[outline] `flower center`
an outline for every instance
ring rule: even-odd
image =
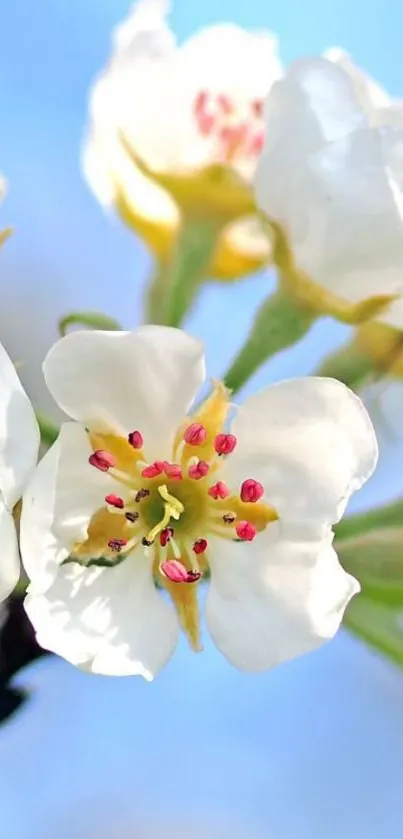
[[[225,461],[236,449],[237,437],[222,430],[229,406],[227,390],[220,383],[192,421],[186,420],[178,430],[173,447],[172,462],[162,461],[147,462],[145,458],[146,435],[137,430],[130,433],[126,440],[111,434],[89,433],[93,453],[89,458],[90,466],[109,473],[111,480],[111,492],[105,496],[105,505],[95,513],[89,525],[87,540],[74,546],[69,560],[86,565],[114,566],[133,554],[137,561],[141,561],[141,553],[152,560],[153,573],[157,584],[167,589],[172,597],[182,624],[194,648],[199,649],[199,632],[197,614],[196,584],[207,571],[211,538],[219,537],[235,542],[251,542],[277,517],[276,511],[263,500],[264,486],[249,476],[233,492],[219,476],[225,477]]]
[[[263,130],[263,100],[257,99],[248,101],[242,108],[226,94],[216,94],[206,91],[200,91],[194,101],[194,116],[198,130],[203,137],[212,139],[216,142],[218,156],[223,163],[232,163],[236,157],[256,158],[262,150],[264,137]]]

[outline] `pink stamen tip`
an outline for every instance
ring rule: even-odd
[[[201,423],[193,423],[186,429],[183,436],[186,443],[192,446],[199,446],[205,443],[207,436],[207,431]]]
[[[217,104],[223,114],[230,115],[233,111],[233,103],[229,96],[225,94],[219,94],[217,97]]]
[[[208,489],[208,495],[212,497],[215,500],[219,499],[223,499],[229,496],[229,490],[225,483],[221,481],[217,482]]]
[[[168,560],[160,565],[160,569],[164,576],[166,576],[171,582],[178,583],[193,583],[200,579],[201,575],[201,572],[195,571],[188,571],[184,565],[178,560]]]
[[[189,467],[188,471],[188,475],[191,479],[198,480],[202,479],[208,474],[210,467],[208,463],[204,461],[199,461],[198,463],[193,465]]]
[[[200,133],[204,136],[209,136],[212,132],[216,122],[215,118],[212,114],[206,113],[201,113],[198,118],[198,126]]]
[[[251,102],[251,110],[254,116],[260,119],[263,115],[264,103],[262,99],[256,99]]]
[[[245,541],[252,541],[255,537],[257,533],[256,529],[253,524],[247,521],[241,521],[236,524],[235,529],[237,535],[240,540]]]
[[[264,132],[260,132],[253,136],[250,142],[248,150],[247,150],[249,154],[255,155],[259,155],[262,151],[264,146]]]
[[[123,547],[127,546],[127,540],[123,539],[115,538],[111,538],[108,543],[108,546],[111,550],[119,553]]]
[[[174,480],[182,480],[182,469],[179,465],[167,462],[164,462],[164,471],[167,476],[168,477]]]
[[[237,440],[236,436],[232,434],[221,433],[216,436],[214,443],[215,450],[217,454],[222,455],[227,455],[233,452],[237,444]]]
[[[263,485],[259,482],[253,479],[247,479],[242,483],[240,495],[243,502],[256,503],[264,494],[264,489]]]
[[[110,495],[105,496],[105,499],[106,503],[114,507],[119,509],[123,509],[124,507],[124,500],[120,497],[116,495],[112,494],[108,494]]]
[[[163,530],[160,534],[160,544],[162,547],[166,547],[166,546],[173,536],[174,532],[173,528],[169,527]]]
[[[206,539],[201,538],[197,540],[196,540],[193,545],[193,550],[196,555],[199,555],[203,553],[207,550],[208,544]]]
[[[133,448],[137,449],[141,449],[143,446],[143,437],[141,433],[137,430],[136,430],[129,433],[127,438],[129,443]]]
[[[142,477],[151,479],[160,475],[164,472],[165,466],[164,462],[160,461],[157,461],[152,464],[143,468],[141,473]]]
[[[98,450],[89,456],[89,463],[93,466],[101,471],[106,472],[111,468],[115,467],[115,459],[111,453],[105,450]]]
[[[197,95],[194,104],[194,110],[196,115],[200,115],[204,110],[207,104],[208,96],[207,91],[200,91]]]

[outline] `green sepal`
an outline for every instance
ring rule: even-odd
[[[293,345],[303,338],[315,321],[316,315],[313,311],[297,304],[281,287],[270,297],[266,299],[258,311],[251,331],[246,341],[224,376],[224,382],[233,394],[238,392],[258,369],[270,358],[279,352]]]

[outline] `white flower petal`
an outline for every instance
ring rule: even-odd
[[[77,423],[67,423],[62,426],[58,439],[40,462],[24,495],[22,512],[20,537],[22,560],[27,573],[37,591],[44,591],[53,583],[61,563],[69,554],[74,543],[85,540],[90,519],[99,508],[105,505],[104,496],[111,492],[122,493],[110,476],[90,466],[88,458],[92,451],[85,429]]]
[[[354,84],[355,91],[363,108],[369,115],[373,114],[374,109],[387,107],[391,102],[391,98],[383,88],[373,79],[354,63],[350,55],[345,50],[335,47],[327,50],[324,54],[325,58],[340,66],[350,77]]]
[[[114,34],[114,46],[117,57],[121,53],[127,51],[128,57],[132,52],[136,56],[142,56],[146,59],[169,53],[175,48],[176,41],[174,33],[170,29],[166,22],[171,9],[171,3],[167,0],[140,0],[133,5],[132,10],[125,21],[116,27]]]
[[[350,495],[366,481],[375,468],[378,451],[372,423],[360,399],[340,382],[328,378],[308,377],[278,383],[251,397],[239,408],[231,429],[238,439],[238,445],[227,461],[227,481],[229,486],[238,487],[245,478],[254,478],[264,485],[268,502],[274,506],[282,520],[286,522],[313,522],[332,523],[338,521],[343,513]]]
[[[96,568],[84,569],[71,563],[62,567],[54,584],[44,595],[38,595],[31,587],[25,602],[26,611],[36,630],[38,642],[43,646],[90,672],[111,675],[140,675],[151,681],[171,656],[177,643],[178,623],[174,610],[155,588],[152,577],[151,563],[140,551],[138,555],[132,555],[114,568]]]
[[[144,326],[133,332],[78,331],[67,336],[54,345],[44,362],[44,372],[47,384],[56,401],[71,417],[99,430],[108,428],[124,435],[135,429],[140,430],[144,437],[146,455],[149,460],[170,457],[173,438],[178,425],[188,410],[205,378],[205,370],[202,344],[182,331],[168,327]]]
[[[403,297],[402,297],[393,302],[388,309],[382,316],[382,317],[378,319],[387,325],[399,330],[403,331]]]
[[[267,235],[264,231],[260,220],[258,216],[249,216],[241,219],[228,225],[224,232],[228,243],[233,250],[247,257],[249,255],[252,257],[263,259],[269,259],[271,248],[270,242]]]
[[[20,498],[25,485],[36,464],[39,445],[39,431],[34,412],[29,399],[22,386],[14,366],[2,345],[0,343],[0,490],[10,510]]]
[[[13,517],[2,502],[0,502],[0,542],[1,546],[0,567],[0,604],[11,593],[18,581],[20,573],[20,561],[16,531]]]
[[[87,136],[83,153],[82,165],[86,179],[99,202],[106,206],[113,206],[121,193],[135,217],[161,224],[174,232],[179,225],[180,220],[178,208],[167,192],[143,175],[133,162],[120,142],[116,131],[111,125],[107,110],[105,109],[106,118],[93,123],[91,131]]]
[[[283,69],[277,53],[278,43],[277,36],[267,30],[248,31],[233,23],[218,23],[197,32],[180,47],[180,59],[182,67],[186,67],[197,89],[210,91],[217,94],[227,94],[236,106],[266,96],[272,84],[283,75]]]
[[[265,145],[256,174],[257,201],[268,216],[281,223],[289,239],[297,266],[316,282],[347,301],[356,302],[378,294],[394,294],[403,292],[403,213],[401,167],[395,162],[403,140],[403,130],[391,114],[389,126],[387,113],[381,118],[376,109],[372,112],[362,104],[362,91],[353,75],[341,66],[322,58],[302,60],[291,66],[285,78],[275,84],[266,102]]]
[[[244,671],[261,671],[315,649],[335,635],[341,622],[345,608],[350,599],[359,589],[357,581],[344,572],[331,545],[332,535],[314,540],[308,532],[305,541],[301,531],[298,540],[278,524],[251,544],[236,544],[229,550],[225,540],[214,540],[209,549],[212,577],[206,605],[206,617],[209,630],[216,645],[232,664]]]

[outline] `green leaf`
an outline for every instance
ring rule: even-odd
[[[373,509],[363,513],[347,516],[338,524],[334,527],[337,541],[338,541],[375,529],[393,527],[403,527],[403,498],[396,501]]]
[[[305,308],[299,307],[287,293],[280,289],[266,300],[258,311],[251,331],[245,343],[224,376],[224,381],[227,387],[234,393],[240,390],[261,365],[277,353],[293,345],[305,335],[315,321],[316,315],[311,311]]]
[[[58,326],[59,332],[61,336],[65,336],[70,326],[77,326],[88,327],[92,329],[96,329],[112,331],[117,331],[121,330],[121,325],[113,318],[100,312],[82,311],[74,312],[64,317],[59,321]]]
[[[403,605],[403,528],[392,527],[378,530],[352,537],[334,544],[341,563],[346,570],[360,581],[363,593],[368,598],[394,606]]]
[[[361,594],[353,598],[347,608],[344,618],[344,625],[357,636],[367,642],[370,646],[388,657],[401,666],[403,665],[403,613],[401,609],[395,608],[370,600]]]

